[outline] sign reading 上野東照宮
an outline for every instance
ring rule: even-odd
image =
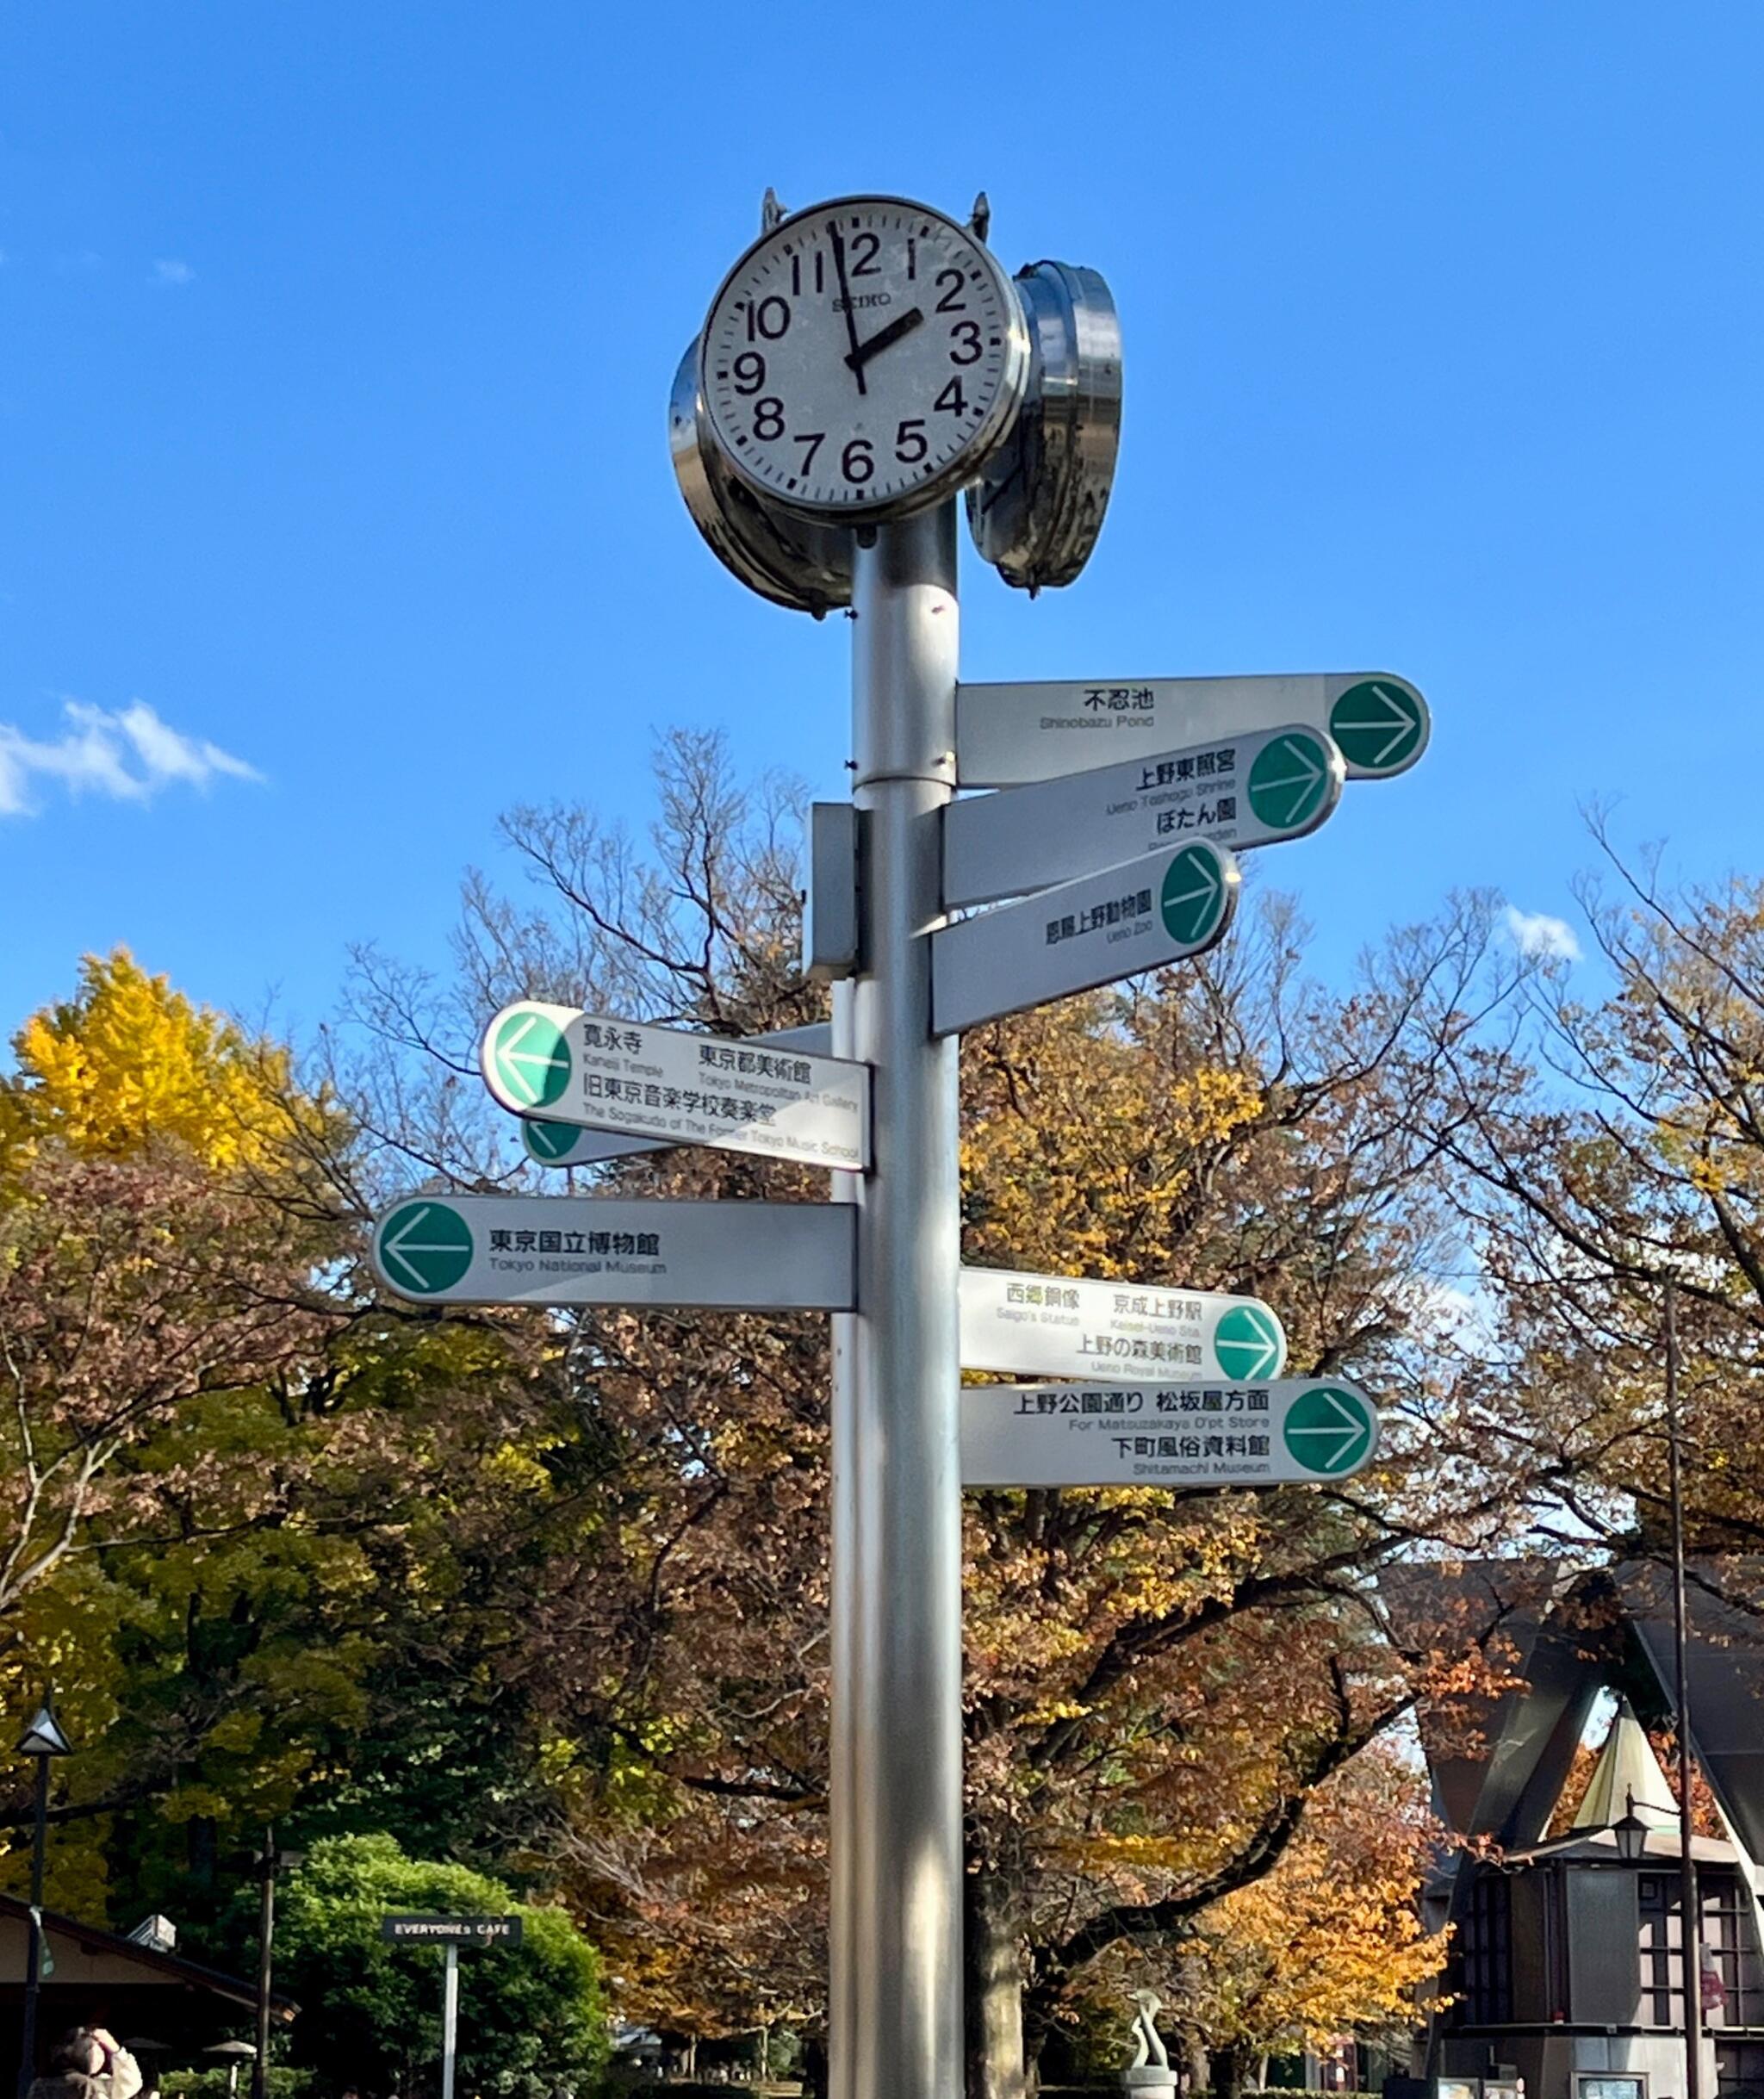
[[[855,1302],[854,1208],[848,1205],[613,1199],[596,1196],[446,1196],[407,1199],[376,1221],[371,1242],[373,1264],[383,1281],[402,1296],[425,1301],[551,1306],[662,1305],[755,1309],[850,1310]]]
[[[518,1916],[444,1916],[390,1914],[382,1916],[381,1935],[383,1941],[402,1944],[466,1945],[477,1946],[496,1945],[518,1946],[523,1942],[523,1919]]]
[[[1023,1487],[1138,1485],[1264,1487],[1344,1479],[1370,1464],[1378,1447],[1377,1410],[1363,1390],[1341,1380],[1252,1381],[1221,1382],[966,1386],[961,1394],[961,1465],[965,1486]]]
[[[675,1145],[692,1144],[829,1167],[858,1171],[868,1163],[869,1074],[860,1065],[782,1046],[687,1033],[534,1002],[520,1002],[499,1012],[485,1033],[480,1059],[487,1084],[499,1103],[518,1114]]]
[[[1296,725],[1214,740],[1183,751],[1154,754],[1043,783],[959,800],[948,805],[944,817],[944,903],[949,910],[977,905],[1049,886],[1197,836],[1239,851],[1303,836],[1325,822],[1338,804],[1344,773],[1341,755],[1326,735]]]
[[[932,932],[932,1030],[942,1036],[1204,952],[1222,936],[1233,915],[1240,877],[1232,854],[1204,839],[1148,855]]]
[[[1413,767],[1425,751],[1431,726],[1427,705],[1413,684],[1386,674],[1350,673],[1175,678],[1121,681],[958,685],[956,773],[962,786],[1020,786],[1144,756],[1290,724],[1304,724],[1330,737],[1341,750],[1348,778],[1386,778]]]
[[[1277,1378],[1285,1363],[1286,1340],[1276,1314],[1259,1299],[1201,1290],[963,1266],[960,1283],[960,1362],[964,1369],[1038,1376],[1126,1381],[1224,1378],[1234,1382]]]

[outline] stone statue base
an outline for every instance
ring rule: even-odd
[[[1139,2095],[1174,2095],[1177,2090],[1177,2078],[1175,2071],[1166,2065],[1148,2065],[1127,2069],[1119,2073],[1124,2091]]]

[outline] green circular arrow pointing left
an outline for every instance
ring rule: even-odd
[[[575,1145],[582,1133],[575,1126],[537,1118],[523,1118],[520,1126],[524,1146],[529,1155],[540,1163],[555,1164],[563,1159]]]
[[[376,1236],[376,1262],[382,1274],[400,1290],[414,1295],[436,1295],[459,1283],[469,1269],[475,1254],[471,1230],[458,1212],[444,1202],[415,1200],[394,1210],[380,1224]]]
[[[573,1059],[563,1031],[541,1010],[527,1005],[508,1009],[494,1024],[487,1056],[493,1073],[512,1104],[521,1110],[543,1107],[558,1100],[569,1084]]]
[[[1289,1455],[1303,1469],[1323,1476],[1337,1476],[1351,1472],[1364,1461],[1372,1448],[1377,1423],[1374,1411],[1359,1394],[1341,1387],[1319,1386],[1303,1394],[1289,1408],[1283,1432]]]
[[[1227,913],[1233,889],[1232,871],[1217,848],[1198,842],[1177,851],[1168,863],[1161,885],[1159,904],[1162,924],[1171,939],[1187,947],[1200,947],[1218,930]]]
[[[1247,797],[1257,820],[1276,830],[1296,831],[1304,828],[1317,814],[1329,792],[1332,767],[1331,754],[1320,738],[1309,732],[1296,730],[1275,737],[1257,756],[1247,775]]]
[[[1227,1310],[1219,1320],[1213,1337],[1213,1350],[1222,1373],[1232,1379],[1253,1380],[1277,1377],[1285,1358],[1285,1337],[1271,1309],[1258,1302],[1248,1301]]]

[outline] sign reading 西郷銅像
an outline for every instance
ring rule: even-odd
[[[1287,1341],[1273,1309],[1256,1298],[1172,1287],[963,1266],[960,1278],[960,1362],[964,1369],[1110,1381],[1277,1378],[1284,1364]]]

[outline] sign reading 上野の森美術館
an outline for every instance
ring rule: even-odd
[[[957,800],[945,810],[943,900],[947,909],[965,908],[1050,886],[1198,836],[1239,851],[1305,836],[1327,819],[1338,804],[1344,773],[1341,755],[1327,736],[1302,724],[1213,740],[1183,751],[1154,754],[1042,783]]]
[[[964,1369],[1034,1376],[1084,1378],[1110,1381],[1226,1379],[1234,1382],[1277,1378],[1285,1363],[1286,1339],[1277,1315],[1260,1299],[1172,1287],[963,1266],[960,1282],[960,1363]]]
[[[519,1118],[523,1147],[528,1158],[537,1164],[564,1168],[590,1165],[671,1148],[671,1140],[622,1136],[610,1132],[550,1121],[523,1112]],[[831,1054],[831,1025],[824,1022],[763,1033],[743,1040],[760,1048],[790,1047],[824,1057]]]
[[[1198,954],[1218,942],[1231,921],[1240,879],[1231,854],[1202,838],[1165,852],[1155,853],[932,931],[932,1027],[941,1036]]]
[[[1411,682],[1386,674],[1340,673],[957,686],[957,782],[966,787],[1025,786],[1124,761],[1290,724],[1306,725],[1330,737],[1343,753],[1347,778],[1376,779],[1403,772],[1419,761],[1432,726],[1426,703]]]
[[[388,1914],[381,1918],[381,1935],[383,1941],[403,1944],[520,1946],[523,1937],[523,1919],[518,1915],[490,1916],[460,1916]]]
[[[637,1023],[536,1002],[519,1002],[498,1012],[484,1034],[480,1059],[487,1084],[499,1103],[518,1114],[676,1145],[698,1145],[830,1168],[860,1170],[868,1163],[869,1077],[866,1066],[793,1048]]]
[[[392,1290],[418,1301],[548,1306],[659,1305],[755,1310],[851,1310],[855,1305],[854,1208],[849,1204],[675,1201],[591,1196],[448,1195],[410,1197],[376,1221],[370,1245],[374,1268]]]
[[[1338,1379],[1210,1382],[970,1386],[961,1393],[961,1466],[964,1486],[1016,1487],[1140,1486],[1269,1487],[1344,1479],[1369,1465],[1378,1447],[1378,1411],[1360,1388]]]

